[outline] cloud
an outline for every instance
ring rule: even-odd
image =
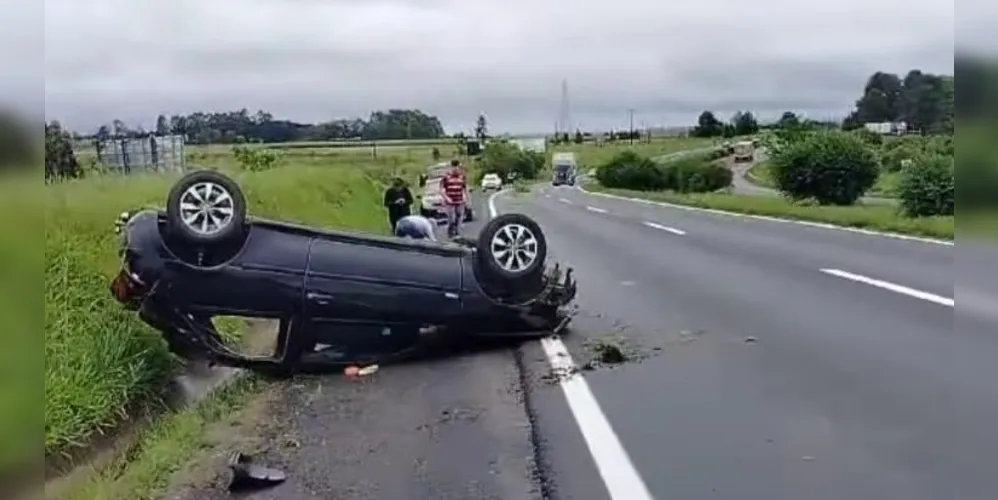
[[[540,2],[521,0],[181,0],[166,2],[115,0],[47,0],[45,6],[45,113],[74,127],[90,128],[118,116],[127,122],[150,124],[158,113],[261,108],[280,116],[309,121],[368,114],[373,109],[414,106],[441,117],[449,129],[470,128],[478,112],[487,112],[494,129],[548,131],[558,117],[561,80],[568,80],[572,120],[586,127],[623,126],[629,108],[636,109],[636,119],[648,123],[688,124],[706,107],[727,113],[746,108],[770,116],[789,108],[813,115],[843,115],[854,102],[867,76],[875,70],[903,72],[915,67],[928,71],[952,71],[953,4],[937,0],[840,0],[820,3],[779,0],[702,0],[676,3],[657,0],[548,0]]]

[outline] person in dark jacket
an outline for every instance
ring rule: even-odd
[[[404,217],[410,215],[413,202],[413,198],[412,193],[401,178],[394,178],[390,187],[385,190],[383,203],[387,210],[391,231],[394,232],[397,222]]]

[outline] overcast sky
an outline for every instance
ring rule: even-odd
[[[76,129],[90,129],[117,117],[129,124],[151,126],[157,114],[184,113],[197,110],[264,109],[278,116],[307,122],[366,115],[373,109],[418,107],[441,118],[447,130],[470,129],[478,112],[486,112],[494,131],[549,132],[558,118],[562,79],[567,79],[572,122],[586,129],[627,126],[627,108],[634,108],[636,125],[691,124],[702,109],[714,109],[726,118],[736,109],[749,109],[764,117],[789,109],[817,118],[844,115],[859,95],[866,78],[875,70],[952,72],[954,37],[954,2],[943,0],[685,0],[170,0],[45,0],[45,115]]]

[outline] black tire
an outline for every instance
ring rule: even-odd
[[[539,225],[531,218],[523,214],[512,213],[498,215],[490,220],[482,229],[478,238],[477,249],[479,264],[487,279],[510,285],[517,283],[533,283],[543,275],[547,251],[547,244],[545,236]],[[496,251],[502,248],[501,241],[519,233],[521,244],[533,241],[533,260],[516,267],[515,262],[508,261],[503,255],[497,256]],[[524,253],[522,248],[517,254],[520,258],[529,257],[529,252]]]
[[[224,242],[242,235],[247,215],[245,195],[235,181],[221,173],[209,170],[201,170],[188,173],[176,182],[170,191],[167,200],[167,222],[170,233],[181,238],[187,242],[200,245],[210,245]],[[212,206],[218,209],[231,210],[231,216],[214,227],[206,225],[204,229],[197,227],[204,216],[194,219],[191,223],[185,222],[183,205],[195,200],[195,195],[205,196],[210,193],[198,189],[202,184],[205,189],[211,189],[214,194],[220,189],[225,194],[217,194],[214,198],[216,204]],[[226,215],[221,210],[215,215]]]

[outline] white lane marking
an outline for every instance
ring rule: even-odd
[[[689,211],[702,212],[774,222],[794,224],[818,228],[844,231],[872,236],[886,237],[909,241],[949,246],[955,246],[954,241],[922,237],[850,227],[818,222],[781,218],[777,217],[743,213],[697,207],[647,200],[585,190],[580,186],[576,188],[587,194],[616,199]]]
[[[955,301],[954,299],[941,296],[907,287],[893,283],[864,276],[836,269],[820,269],[821,272],[849,280],[870,285],[898,293],[942,305],[951,307],[955,307]]]
[[[572,201],[568,199],[564,198],[559,198],[559,201],[566,204],[572,204]]]
[[[590,206],[585,206],[588,211],[599,213],[607,213],[607,210],[601,208]]]
[[[656,229],[672,233],[678,235],[685,235],[686,232],[678,229],[666,226],[657,223],[645,221],[642,223],[646,226]]]
[[[576,373],[562,379],[560,385],[566,398],[570,410],[581,432],[607,490],[612,500],[653,500],[652,496],[601,408],[582,374]],[[576,365],[564,343],[557,337],[541,338],[541,344],[550,365],[556,373],[574,373]],[[488,204],[490,218],[498,214],[495,204],[495,199],[501,192],[497,192],[490,196]]]

